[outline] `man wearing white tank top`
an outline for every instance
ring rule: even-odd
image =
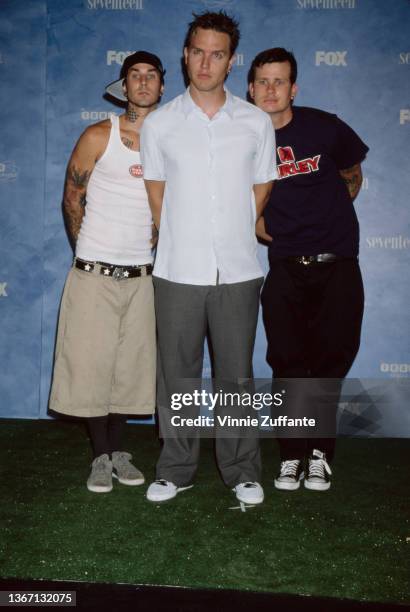
[[[143,474],[131,463],[132,456],[121,447],[121,434],[129,414],[153,414],[155,406],[156,351],[155,346],[155,323],[152,278],[152,217],[143,180],[139,149],[139,134],[145,117],[155,109],[162,94],[165,71],[159,58],[145,51],[139,51],[125,58],[119,79],[107,87],[107,94],[127,103],[126,113],[89,126],[77,142],[68,164],[64,195],[64,210],[67,229],[75,254],[74,262],[67,279],[61,303],[50,404],[50,409],[59,413],[86,418],[94,454],[91,472],[86,486],[92,492],[108,492],[112,490],[112,476],[127,485],[138,485],[144,482]]]

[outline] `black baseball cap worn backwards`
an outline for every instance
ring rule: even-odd
[[[108,94],[120,101],[128,101],[124,94],[122,85],[123,81],[126,77],[129,70],[135,63],[145,63],[153,66],[160,73],[162,82],[166,71],[163,67],[160,58],[154,54],[146,51],[138,51],[126,57],[122,65],[119,79],[109,84],[105,90]]]

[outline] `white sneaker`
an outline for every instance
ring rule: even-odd
[[[159,479],[150,484],[147,491],[146,496],[149,501],[156,502],[166,501],[173,498],[180,492],[189,489],[194,486],[192,485],[185,487],[178,487],[173,483],[164,479]]]
[[[264,499],[264,494],[263,489],[258,482],[245,482],[237,485],[232,489],[235,493],[238,500],[244,503],[253,504],[253,505],[262,503]]]

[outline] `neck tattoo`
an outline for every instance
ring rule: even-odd
[[[126,113],[127,120],[133,123],[135,123],[138,119],[140,117],[140,113],[139,115],[136,110],[135,110],[129,106],[128,107]]]

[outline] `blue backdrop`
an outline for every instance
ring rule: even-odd
[[[410,1],[402,0],[242,0],[2,0],[0,25],[1,127],[0,152],[0,359],[1,377],[0,416],[34,418],[46,416],[59,302],[72,255],[64,229],[61,207],[65,168],[75,141],[87,125],[122,110],[103,98],[104,86],[118,77],[124,55],[142,48],[159,54],[167,70],[164,103],[182,91],[183,81],[180,66],[183,39],[193,11],[224,9],[239,19],[242,34],[236,63],[227,85],[238,96],[246,96],[246,76],[251,60],[262,49],[280,45],[294,51],[299,65],[299,92],[297,103],[334,112],[351,125],[371,148],[364,166],[364,185],[355,205],[361,226],[361,261],[366,291],[366,305],[361,348],[350,376],[370,378],[410,378],[409,332],[410,324],[408,269],[410,246],[408,203],[409,184],[410,82]],[[254,363],[256,377],[270,377],[270,371],[265,362],[265,336],[259,325]],[[398,426],[398,435],[409,435],[407,408],[400,399],[398,405],[405,427]],[[261,246],[259,254],[266,270],[266,253]],[[209,374],[208,360],[203,370]]]

